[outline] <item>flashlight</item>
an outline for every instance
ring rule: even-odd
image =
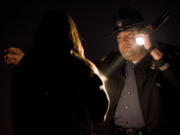
[[[136,39],[136,44],[142,46],[140,45],[144,45],[144,38],[142,37],[136,37],[135,41]]]

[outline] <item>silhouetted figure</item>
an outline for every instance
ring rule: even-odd
[[[43,19],[36,34],[34,43],[29,51],[23,58],[14,75],[13,82],[13,115],[14,135],[34,135],[36,134],[41,135],[48,134],[50,135],[55,134],[78,135],[91,135],[93,126],[93,123],[100,123],[104,121],[106,112],[108,107],[108,99],[105,90],[102,89],[103,83],[99,77],[98,71],[92,62],[91,62],[84,57],[84,51],[79,38],[76,26],[71,16],[60,10],[55,10],[47,13]]]

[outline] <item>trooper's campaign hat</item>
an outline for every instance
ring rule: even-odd
[[[118,12],[115,18],[115,22],[114,27],[112,34],[116,34],[125,30],[133,27],[138,25],[142,25],[143,27],[144,23],[144,19],[141,13],[136,9],[132,7],[127,6],[119,8]]]

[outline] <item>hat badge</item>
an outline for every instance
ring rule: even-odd
[[[118,22],[116,23],[118,27],[122,27],[123,23],[122,25],[122,21],[118,20],[120,21],[116,21]]]

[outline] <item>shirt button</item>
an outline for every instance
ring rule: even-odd
[[[127,110],[128,108],[128,106],[123,107]]]
[[[131,95],[131,93],[132,92],[128,91],[128,95]]]

